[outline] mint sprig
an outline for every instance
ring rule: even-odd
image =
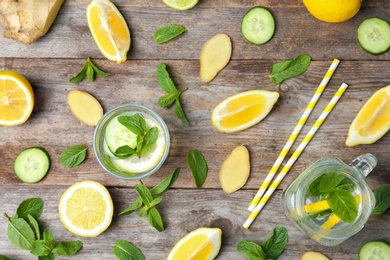
[[[174,103],[174,111],[176,116],[181,120],[184,125],[189,125],[189,122],[185,114],[180,101],[180,95],[188,89],[187,87],[183,90],[178,90],[174,84],[170,76],[164,63],[160,63],[157,68],[157,73],[156,71],[158,82],[163,91],[167,93],[166,95],[162,96],[158,99],[158,105],[163,108],[170,108]]]
[[[85,64],[79,73],[75,76],[70,79],[69,82],[74,83],[78,83],[82,81],[87,77],[90,82],[92,82],[95,78],[95,73],[102,77],[107,77],[111,75],[101,70],[95,65],[93,63],[89,57],[88,58]]]
[[[37,220],[36,220],[42,213],[44,204],[40,198],[29,198],[21,203],[17,209],[17,213],[11,218],[5,212],[4,215],[8,222],[8,237],[13,245],[22,249],[29,250],[31,254],[38,256],[38,259],[54,259],[54,255],[69,256],[78,252],[83,246],[82,242],[77,240],[71,241],[54,241],[52,233],[46,228],[41,235],[41,229]]]

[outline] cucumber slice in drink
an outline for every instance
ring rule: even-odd
[[[115,152],[118,148],[125,145],[129,145],[132,149],[136,147],[137,140],[137,136],[118,121],[118,116],[110,120],[105,130],[105,137],[104,137],[107,145],[111,151]]]
[[[380,241],[372,241],[365,243],[361,248],[358,255],[358,259],[361,260],[390,260],[390,245],[384,242]]]
[[[390,26],[388,22],[380,18],[372,17],[374,18],[369,18],[362,21],[358,27],[357,32],[357,38],[360,45],[366,52],[376,55],[381,54],[387,51],[390,47]]]
[[[19,153],[14,162],[14,171],[17,177],[24,182],[29,183],[35,183],[39,181],[46,175],[49,170],[50,166],[50,157],[46,150],[40,147],[32,147],[26,149]]]
[[[273,16],[271,12],[265,7],[257,6],[249,10],[244,16],[242,20],[241,27],[241,32],[246,40],[254,44],[260,45],[265,43],[269,41],[273,37],[275,30],[275,21]]]

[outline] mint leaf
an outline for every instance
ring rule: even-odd
[[[376,204],[372,213],[373,216],[377,216],[383,214],[390,206],[390,186],[384,186],[375,190],[374,193],[376,200]]]
[[[237,245],[236,247],[239,252],[243,253],[247,256],[249,260],[266,260],[266,256],[261,246],[253,242],[244,240],[241,240]]]
[[[34,229],[35,235],[37,240],[40,240],[41,238],[40,234],[40,230],[39,225],[36,219],[29,214],[28,217],[27,215],[29,221],[31,225]]]
[[[288,234],[286,228],[282,227],[275,227],[273,231],[273,235],[264,242],[261,246],[266,255],[266,259],[276,259],[281,255],[285,248],[287,244],[288,240]]]
[[[148,130],[147,130],[141,143],[139,149],[139,155],[141,156],[148,152],[155,144],[158,138],[158,136],[159,132],[157,127],[153,127]]]
[[[55,260],[54,254],[50,252],[49,255],[45,256],[38,256],[38,260]]]
[[[135,187],[136,190],[142,200],[143,203],[147,206],[151,205],[150,204],[153,200],[153,198],[148,188],[142,184],[136,184]]]
[[[196,150],[193,150],[188,153],[187,158],[187,162],[190,168],[195,181],[196,185],[197,188],[201,188],[206,179],[208,169],[207,164],[203,156],[200,151]]]
[[[129,157],[135,154],[137,154],[137,150],[134,149],[127,145],[126,145],[119,147],[115,152],[114,150],[114,154],[117,158],[121,158],[121,159]]]
[[[60,256],[70,256],[75,254],[83,247],[83,243],[81,241],[75,240],[73,241],[69,241],[55,242],[52,251],[53,253]]]
[[[36,256],[48,256],[51,251],[52,247],[52,243],[44,240],[38,240],[34,241],[32,250],[30,251],[31,253],[32,254]]]
[[[155,197],[163,195],[171,186],[176,180],[178,177],[180,172],[180,168],[176,168],[171,174],[166,177],[163,181],[158,184],[153,188],[150,191],[153,197],[155,198]]]
[[[158,44],[161,44],[166,42],[186,32],[186,30],[183,26],[171,24],[168,24],[156,30],[153,36],[155,40]]]
[[[117,240],[115,245],[112,250],[112,252],[116,255],[118,259],[123,260],[146,260],[146,259],[144,255],[136,246],[131,243],[124,240]]]
[[[181,120],[184,125],[189,125],[189,122],[182,108],[179,98],[177,98],[175,102],[175,104],[174,111],[176,116]]]
[[[131,116],[120,116],[118,117],[118,121],[137,136],[142,135],[146,132],[148,128],[146,124],[145,120],[142,116],[138,114],[135,114]]]
[[[164,229],[164,227],[161,216],[157,209],[154,207],[153,207],[148,210],[147,215],[149,223],[157,230],[160,232],[162,232]]]
[[[16,211],[16,213],[19,218],[24,218],[26,221],[29,214],[30,215],[36,219],[41,215],[43,211],[44,203],[42,199],[38,198],[30,198],[21,202]]]
[[[96,67],[93,63],[90,58],[88,58],[85,64],[79,73],[75,76],[70,79],[69,82],[74,83],[78,83],[85,79],[87,77],[90,82],[94,81],[95,75],[93,74],[97,73],[99,76],[104,77],[110,76],[110,74],[102,71]]]
[[[156,71],[158,83],[164,92],[171,94],[176,94],[179,92],[178,91],[173,82],[167,70],[166,65],[167,64],[161,63],[160,63],[157,68],[157,73]]]
[[[328,193],[332,191],[345,179],[344,175],[336,173],[325,173],[327,174],[323,174],[319,184],[319,191],[322,193]]]
[[[289,78],[300,75],[306,71],[310,65],[311,61],[311,57],[310,56],[305,54],[300,54],[302,55],[298,55],[296,58],[284,62],[276,63],[271,66],[270,73],[270,77],[272,81],[273,84],[278,84]]]
[[[178,95],[177,93],[171,93],[160,97],[158,100],[158,105],[163,108],[168,108],[175,102]]]
[[[329,195],[328,202],[330,207],[334,214],[336,214],[339,218],[345,222],[352,222],[357,217],[358,211],[358,205],[354,198],[354,196],[349,192],[345,190],[336,190]]]
[[[80,164],[85,160],[88,148],[84,146],[80,145],[75,145],[77,146],[72,146],[63,151],[60,155],[60,163],[64,166],[68,168],[71,168],[76,166]]]
[[[141,207],[142,207],[143,203],[142,205],[142,199],[140,198],[138,198],[137,201],[136,201],[129,207],[123,211],[118,214],[121,216],[123,216],[131,214],[133,212]]]
[[[49,242],[53,242],[53,236],[51,232],[49,230],[45,229],[43,233],[43,238],[44,240]]]
[[[8,222],[8,230],[7,234],[9,239],[14,246],[24,249],[28,250],[32,250],[34,241],[35,241],[35,237],[34,232],[30,226],[27,222],[27,221],[22,218],[16,218],[10,219],[8,215],[5,212],[4,215],[6,218]]]

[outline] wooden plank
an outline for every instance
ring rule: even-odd
[[[114,204],[115,212],[112,224],[104,233],[95,238],[83,238],[73,235],[64,228],[59,219],[57,212],[58,201],[66,186],[52,187],[36,186],[38,187],[3,187],[0,191],[0,202],[2,206],[2,211],[12,216],[21,201],[31,197],[41,197],[45,203],[44,211],[39,221],[43,226],[52,232],[55,240],[71,240],[78,239],[82,241],[84,245],[83,249],[71,259],[115,259],[111,251],[117,239],[124,239],[133,243],[142,250],[147,259],[165,259],[170,250],[179,239],[189,232],[200,227],[219,227],[223,230],[222,246],[218,259],[236,260],[247,258],[236,250],[236,244],[241,240],[247,240],[262,244],[272,234],[272,230],[277,226],[283,226],[287,228],[289,236],[289,241],[285,250],[279,259],[297,259],[304,251],[315,250],[322,252],[331,259],[356,259],[359,248],[369,239],[388,239],[388,232],[390,228],[389,213],[378,217],[371,217],[362,231],[338,246],[329,248],[319,245],[292,225],[282,211],[279,202],[280,192],[276,193],[249,231],[243,228],[242,224],[247,215],[246,205],[252,196],[252,192],[241,191],[228,195],[216,190],[192,190],[172,189],[163,196],[163,201],[158,207],[161,213],[166,228],[164,232],[159,233],[148,225],[146,218],[141,218],[135,213],[129,216],[119,217],[117,214],[131,204],[136,198],[136,193],[133,189],[123,188],[109,188]],[[0,220],[0,252],[15,260],[33,258],[28,252],[13,246],[7,238],[7,223],[3,216]]]
[[[199,54],[202,46],[209,38],[218,33],[226,33],[231,37],[233,44],[233,52],[232,59],[236,60],[249,59],[281,60],[290,59],[302,53],[307,53],[315,60],[328,60],[336,57],[345,60],[390,60],[390,52],[377,56],[369,54],[361,49],[356,38],[356,28],[362,20],[373,15],[386,19],[390,15],[389,9],[381,6],[368,6],[364,8],[351,20],[345,23],[333,24],[325,23],[317,20],[310,15],[302,4],[292,7],[280,5],[271,8],[275,17],[277,26],[274,38],[266,44],[260,46],[252,44],[246,41],[241,34],[240,27],[242,17],[248,11],[248,7],[229,7],[211,8],[205,3],[205,8],[197,8],[184,13],[165,7],[161,9],[161,1],[159,7],[139,6],[126,5],[120,8],[129,25],[132,36],[132,45],[128,56],[128,60],[145,59],[199,59]],[[0,37],[0,57],[41,58],[57,59],[62,58],[103,58],[95,44],[86,23],[84,5],[64,5],[48,34],[39,40],[29,45],[24,45],[16,41]],[[160,45],[156,44],[152,36],[156,29],[169,23],[179,24],[187,28],[187,32],[173,41]],[[320,37],[317,32],[324,32]]]
[[[76,85],[67,82],[84,64],[84,59],[16,59],[2,58],[0,62],[0,70],[8,69],[18,71],[27,77],[34,88],[36,99],[34,110],[31,117],[25,124],[15,127],[0,127],[0,157],[2,158],[0,170],[0,184],[6,186],[23,185],[13,174],[13,160],[20,151],[31,146],[41,146],[47,149],[52,157],[52,165],[49,175],[38,185],[68,185],[76,181],[87,179],[99,180],[107,185],[134,186],[134,182],[121,181],[105,173],[94,158],[92,143],[94,128],[81,125],[71,113],[66,102],[66,94],[73,89],[80,89],[91,93],[100,101],[106,111],[124,103],[133,102],[146,105],[157,111],[167,122],[171,135],[171,147],[169,157],[160,171],[144,181],[153,186],[177,167],[181,168],[182,176],[175,186],[191,188],[196,187],[186,161],[186,155],[190,150],[197,149],[203,153],[209,166],[209,175],[205,184],[206,188],[219,188],[218,171],[223,161],[236,145],[245,144],[251,152],[251,176],[245,189],[257,189],[274,162],[331,62],[313,62],[307,72],[275,87],[268,78],[269,68],[273,62],[256,60],[250,61],[233,61],[209,84],[202,83],[198,77],[199,65],[197,61],[187,61],[167,60],[168,68],[178,89],[189,88],[182,96],[183,107],[192,125],[185,127],[175,116],[172,109],[163,109],[157,106],[157,100],[163,93],[157,83],[155,72],[157,65],[160,61],[133,61],[126,66],[119,66],[106,60],[94,60],[98,66],[113,75],[105,79],[99,77],[93,84],[86,80]],[[344,145],[350,123],[373,92],[389,83],[386,75],[390,75],[390,67],[387,61],[366,62],[342,61],[301,134],[299,141],[312,125],[342,81],[348,83],[350,87],[290,172],[280,188],[283,188],[303,170],[315,161],[324,156],[339,157],[347,163],[355,157],[363,153],[370,152],[378,157],[379,162],[377,167],[367,180],[373,189],[390,182],[387,170],[390,166],[388,155],[390,148],[390,140],[388,134],[373,145],[365,145],[349,148]],[[268,117],[261,123],[247,130],[229,135],[218,132],[211,126],[210,117],[212,108],[225,98],[239,92],[258,88],[278,92],[282,95]],[[59,154],[68,147],[77,144],[85,144],[89,149],[88,158],[84,164],[72,169],[67,169],[59,164]],[[292,149],[290,155],[297,146],[298,142]]]

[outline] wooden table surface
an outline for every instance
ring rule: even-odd
[[[88,0],[66,0],[47,36],[29,45],[0,37],[0,70],[15,70],[24,75],[32,84],[35,95],[35,105],[31,117],[23,125],[12,127],[0,127],[0,211],[13,215],[20,201],[32,197],[41,197],[45,203],[45,209],[39,220],[51,231],[57,240],[81,239],[85,246],[71,259],[116,259],[111,251],[117,239],[125,239],[140,248],[148,259],[165,259],[173,245],[188,232],[200,227],[220,227],[223,232],[222,248],[217,259],[247,259],[235,248],[240,239],[263,243],[277,226],[287,227],[290,241],[279,259],[298,259],[303,252],[310,250],[320,251],[331,259],[356,259],[360,247],[369,240],[383,240],[390,243],[390,211],[378,217],[371,217],[362,231],[338,246],[332,247],[321,246],[294,227],[283,213],[280,204],[280,196],[283,189],[313,162],[325,156],[337,157],[347,162],[364,153],[373,153],[378,159],[378,165],[366,179],[371,189],[390,184],[390,134],[373,144],[349,148],[344,145],[350,123],[367,100],[378,89],[390,84],[390,52],[377,56],[368,54],[361,49],[356,39],[356,29],[362,19],[375,16],[390,20],[390,0],[364,0],[361,10],[354,18],[344,23],[332,24],[318,21],[309,14],[300,0],[283,1],[269,0],[203,0],[194,8],[188,11],[176,11],[155,0],[114,0],[127,21],[132,35],[132,45],[125,63],[117,64],[104,58],[95,44],[86,24],[85,11]],[[106,111],[125,103],[139,103],[156,110],[168,124],[171,137],[171,148],[166,162],[157,173],[142,182],[150,188],[162,180],[177,167],[181,168],[180,177],[165,195],[159,207],[166,230],[159,233],[135,213],[121,218],[118,213],[128,207],[137,197],[133,186],[140,182],[119,180],[106,173],[96,161],[92,146],[94,128],[80,124],[71,113],[66,101],[67,92],[74,89],[84,90],[95,96]],[[271,167],[334,58],[339,58],[341,62],[298,139],[302,139],[342,82],[348,83],[349,88],[248,231],[241,227],[248,215],[247,206]],[[95,180],[106,186],[111,193],[115,209],[112,225],[97,238],[80,238],[67,231],[60,222],[57,211],[59,198],[68,186],[81,180]],[[252,89],[279,91],[280,97],[270,114],[259,124],[244,131],[232,134],[220,133],[211,126],[210,115],[214,106],[230,95]],[[199,56],[202,45],[216,33],[226,33],[231,37],[233,48],[231,61],[210,84],[203,83],[199,76]],[[235,193],[225,194],[220,187],[218,172],[225,158],[237,145],[245,145],[251,153],[251,175],[245,186]],[[43,180],[35,184],[23,184],[13,173],[13,162],[19,151],[32,146],[42,146],[48,151],[52,159],[51,169]],[[276,33],[271,41],[261,47],[248,43],[240,33],[241,19],[248,10],[257,5],[268,7],[274,15],[276,22]],[[156,103],[163,93],[156,80],[156,67],[161,62],[165,62],[178,89],[189,88],[182,96],[183,108],[190,122],[190,126],[184,126],[175,116],[172,109],[162,109]],[[306,72],[279,85],[272,84],[269,78],[269,68],[273,63],[291,59],[304,52],[312,57],[312,63]],[[197,190],[186,160],[187,153],[194,149],[201,151],[208,163],[208,177],[202,188]],[[82,143],[89,148],[87,161],[71,170],[59,164],[59,154],[68,147]],[[13,246],[7,236],[7,220],[0,217],[0,253],[12,259],[36,259],[30,253]],[[112,74],[107,78],[98,78],[92,83],[86,80],[76,85],[67,81],[81,69],[88,57],[101,69]],[[163,45],[157,45],[152,37],[155,30],[168,23],[179,24],[188,29],[185,34]],[[292,148],[290,155],[298,145],[298,141]]]

